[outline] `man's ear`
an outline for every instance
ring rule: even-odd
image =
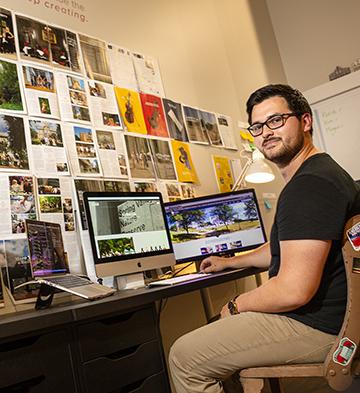
[[[311,115],[310,113],[306,113],[302,115],[302,120],[304,128],[304,133],[307,132],[311,132],[313,124],[313,120]]]

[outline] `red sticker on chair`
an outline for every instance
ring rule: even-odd
[[[334,362],[343,366],[347,366],[350,362],[352,357],[356,351],[356,345],[353,341],[346,337],[344,337],[340,342],[338,347],[334,353],[333,356],[333,360]]]

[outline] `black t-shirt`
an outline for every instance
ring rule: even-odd
[[[346,308],[347,290],[345,270],[341,251],[344,226],[348,218],[355,214],[360,213],[360,188],[349,175],[326,152],[312,156],[304,162],[280,194],[275,218],[270,237],[271,257],[269,272],[269,277],[277,276],[281,259],[279,242],[283,240],[309,239],[326,240],[332,240],[331,248],[325,266],[319,289],[309,303],[293,311],[282,314],[315,328],[330,334],[338,334],[342,324]]]

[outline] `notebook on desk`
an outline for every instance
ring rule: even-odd
[[[36,282],[43,283],[56,288],[90,300],[96,299],[108,296],[114,293],[115,289],[104,286],[70,273],[67,259],[63,244],[61,228],[60,224],[33,220],[25,220],[26,230],[29,248],[30,264],[33,278]]]

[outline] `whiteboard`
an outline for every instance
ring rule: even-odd
[[[310,90],[304,93],[312,108],[314,117],[314,144],[331,155],[354,179],[360,179],[360,76],[360,72],[356,72]]]

